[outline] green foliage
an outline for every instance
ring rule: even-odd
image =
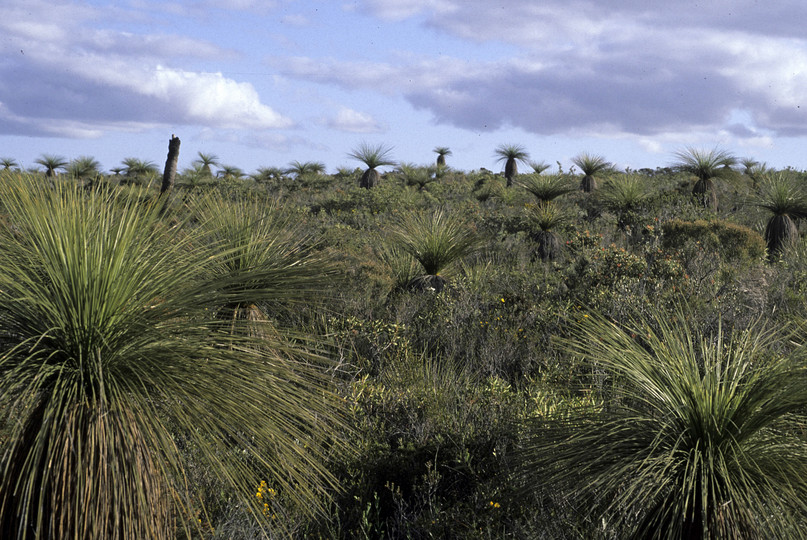
[[[540,202],[549,202],[565,194],[575,191],[575,188],[567,177],[562,175],[542,175],[538,173],[520,176],[518,183],[526,190],[530,193]]]
[[[774,257],[791,245],[798,239],[798,232],[795,221],[807,217],[807,193],[789,177],[781,172],[765,177],[760,196],[759,206],[772,214],[767,223],[764,234],[769,254]]]
[[[67,159],[61,156],[48,154],[44,154],[34,161],[34,162],[45,167],[45,172],[46,176],[51,177],[57,175],[59,170],[64,170],[69,163]]]
[[[402,216],[391,231],[391,239],[418,261],[427,276],[438,276],[452,269],[453,265],[476,249],[479,240],[464,218],[441,209],[430,213],[414,212]]]
[[[598,316],[585,317],[567,344],[572,352],[586,359],[592,370],[592,383],[600,387],[608,406],[597,412],[582,410],[571,416],[529,421],[521,459],[524,465],[519,479],[525,487],[552,485],[584,512],[590,513],[627,538],[694,538],[799,537],[807,519],[807,443],[803,434],[807,401],[806,371],[803,353],[782,350],[779,336],[759,326],[733,333],[720,326],[715,334],[702,333],[685,305],[671,312],[653,311],[652,315],[618,324]]]
[[[5,538],[34,536],[102,538],[170,538],[176,533],[175,527],[200,534],[196,518],[201,502],[194,486],[186,483],[187,448],[193,447],[200,465],[217,476],[245,508],[254,507],[255,479],[266,478],[303,514],[313,512],[335,479],[326,468],[327,456],[339,448],[338,432],[324,434],[322,427],[342,426],[337,402],[322,368],[325,363],[283,327],[265,320],[213,316],[225,306],[268,302],[281,304],[308,297],[310,279],[320,279],[303,256],[270,257],[271,264],[229,264],[247,253],[272,251],[265,238],[232,246],[212,218],[194,226],[180,216],[163,216],[164,205],[147,202],[142,190],[86,192],[69,183],[50,188],[19,175],[2,182],[0,198],[9,218],[0,229],[0,383],[3,389],[0,411],[14,412],[14,421],[5,423],[0,488],[0,530]]]
[[[761,235],[750,229],[724,220],[701,220],[689,221],[673,220],[663,224],[662,245],[667,249],[676,250],[687,260],[691,259],[695,252],[705,252],[707,256],[715,256],[726,262],[740,266],[752,264],[761,260],[765,257],[766,245]]]
[[[395,162],[391,157],[393,148],[382,145],[373,146],[366,143],[361,143],[356,149],[348,153],[348,157],[355,159],[365,164],[368,169],[375,169],[382,166],[394,166]]]

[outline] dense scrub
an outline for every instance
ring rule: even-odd
[[[357,187],[362,170],[256,180],[179,177],[170,199],[161,201],[163,222],[197,230],[228,214],[269,213],[282,249],[274,259],[270,240],[261,257],[218,269],[240,275],[256,266],[293,268],[295,257],[327,265],[326,278],[312,281],[311,301],[284,306],[282,295],[228,303],[229,318],[258,319],[283,332],[284,344],[319,360],[317,382],[324,373],[339,400],[339,445],[316,433],[319,458],[327,459],[327,490],[311,490],[319,512],[306,512],[303,502],[256,471],[252,485],[234,486],[204,469],[203,457],[185,425],[171,427],[185,470],[205,506],[183,506],[204,524],[196,533],[218,538],[287,537],[318,538],[652,538],[727,537],[799,537],[807,524],[807,449],[804,339],[807,316],[807,249],[802,238],[769,258],[764,235],[767,218],[756,181],[738,173],[731,183],[715,183],[721,206],[705,205],[692,194],[693,177],[670,170],[602,174],[591,193],[576,189],[582,177],[560,173],[551,183],[559,194],[548,201],[536,195],[548,182],[515,176],[510,187],[500,174],[443,170],[418,184],[395,172],[382,175],[370,190]],[[709,457],[726,460],[725,469],[678,460],[678,447],[659,445],[654,436],[677,437],[711,414],[732,428],[739,413],[756,420],[739,446],[708,448]],[[650,381],[685,400],[678,406],[656,407]],[[667,378],[654,375],[679,361],[687,380],[673,390]],[[0,227],[12,239],[17,227],[0,202]],[[140,188],[108,181],[95,188],[125,194]],[[707,414],[698,407],[715,396],[725,399],[725,408]],[[698,413],[672,423],[667,420],[689,402]],[[8,321],[0,317],[0,354],[7,354]],[[15,413],[5,408],[4,446]],[[805,181],[804,173],[784,171],[794,186]],[[634,427],[633,440],[618,430],[619,421]],[[252,513],[237,492],[240,487],[257,507]],[[733,385],[756,392],[719,393]],[[136,195],[147,201],[157,196],[147,189]],[[547,231],[552,233],[552,256],[547,256]],[[638,466],[657,458],[654,470]],[[751,471],[735,478],[724,471]],[[248,217],[239,233],[249,235]],[[292,235],[277,232],[294,224]],[[686,496],[704,489],[710,496]]]

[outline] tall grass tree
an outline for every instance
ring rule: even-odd
[[[807,192],[791,178],[782,173],[774,173],[766,176],[762,186],[758,206],[768,211],[771,215],[766,224],[764,235],[770,259],[778,258],[781,252],[793,244],[799,237],[797,222],[807,216]]]
[[[377,169],[378,167],[395,165],[395,161],[391,158],[392,148],[382,145],[373,146],[366,143],[362,143],[355,149],[348,153],[348,157],[355,159],[363,163],[367,168],[361,176],[359,180],[359,187],[367,189],[371,188],[377,185],[380,179],[380,174]]]
[[[613,165],[602,156],[586,153],[582,153],[571,160],[580,169],[583,174],[580,184],[580,190],[584,192],[589,193],[597,189],[598,181],[600,176],[613,170]]]
[[[0,228],[0,406],[4,413],[4,439],[0,461],[0,533],[3,538],[173,538],[179,529],[189,536],[202,536],[196,517],[202,508],[186,478],[183,455],[175,434],[196,450],[201,465],[231,487],[241,506],[259,516],[254,488],[264,478],[300,508],[311,510],[334,482],[325,465],[326,454],[338,448],[338,439],[326,440],[323,431],[344,429],[319,358],[288,338],[284,329],[273,324],[271,331],[255,332],[258,321],[214,316],[225,306],[259,303],[311,302],[310,292],[323,278],[316,266],[282,254],[269,265],[247,264],[234,271],[221,271],[228,261],[254,249],[272,251],[265,241],[240,244],[209,241],[218,225],[210,220],[191,224],[179,216],[168,226],[160,204],[143,204],[143,190],[118,191],[83,190],[71,183],[49,189],[23,177],[0,184],[0,193],[10,226]]]
[[[57,176],[59,172],[65,170],[69,162],[67,159],[61,156],[50,154],[43,154],[33,162],[44,167],[46,177],[52,177]]]
[[[437,167],[446,167],[446,156],[452,155],[452,151],[447,147],[441,146],[433,148],[433,152],[437,153],[436,164]]]
[[[208,177],[212,177],[213,175],[212,167],[220,167],[220,162],[218,156],[211,153],[204,153],[200,151],[197,154],[197,159],[191,164],[196,165],[200,165],[202,173],[208,176]]]
[[[714,184],[716,180],[733,178],[735,172],[732,168],[737,162],[737,158],[727,151],[716,148],[708,151],[690,147],[675,154],[677,160],[674,166],[677,170],[689,173],[696,178],[692,191],[693,196],[704,206],[717,210],[718,202]]]
[[[807,371],[803,350],[787,351],[786,340],[760,325],[730,332],[721,326],[715,333],[704,333],[685,305],[669,311],[655,310],[619,325],[598,315],[584,316],[567,345],[570,352],[583,361],[593,375],[587,390],[600,387],[601,406],[574,413],[530,420],[519,456],[525,465],[517,479],[525,489],[543,488],[598,523],[604,523],[622,538],[647,539],[738,538],[800,538],[807,522],[807,442],[803,431],[807,416]]]
[[[528,164],[529,154],[523,146],[515,144],[502,144],[496,148],[494,154],[497,158],[497,163],[505,162],[504,173],[507,188],[512,186],[514,179],[518,174],[518,163]]]

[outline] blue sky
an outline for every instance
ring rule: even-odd
[[[666,166],[674,161],[674,153],[688,147],[708,149],[717,147],[779,167],[807,168],[807,41],[802,37],[807,5],[802,1],[644,0],[565,0],[523,1],[459,0],[273,1],[237,0],[85,2],[26,0],[3,0],[0,11],[0,157],[10,157],[30,168],[43,152],[67,157],[94,156],[108,169],[133,156],[163,165],[171,133],[181,137],[180,168],[188,167],[201,150],[250,173],[262,165],[284,167],[293,161],[322,161],[331,172],[340,166],[359,166],[346,155],[361,143],[392,145],[395,160],[418,164],[432,163],[436,145],[452,148],[449,164],[460,169],[500,169],[493,152],[499,144],[523,144],[533,160],[569,167],[571,158],[584,151],[602,155],[623,168]]]

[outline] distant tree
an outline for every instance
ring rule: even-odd
[[[325,173],[326,169],[325,163],[308,161],[307,162],[293,161],[289,165],[285,172],[287,174],[291,174],[298,178],[305,176],[313,176],[323,174]]]
[[[66,168],[67,174],[74,179],[78,181],[89,181],[91,182],[102,175],[100,163],[94,158],[90,156],[81,156],[81,157],[71,160]]]
[[[245,173],[239,167],[225,165],[221,165],[220,169],[217,173],[217,176],[227,181],[236,180],[241,178],[245,176]]]
[[[18,163],[12,158],[0,158],[0,165],[2,165],[3,169],[4,170],[8,170],[15,167],[19,167]]]
[[[434,148],[433,152],[438,154],[436,161],[436,166],[446,166],[446,156],[452,155],[452,151],[447,147],[438,146]]]
[[[549,169],[550,165],[544,162],[528,161],[530,166],[536,174],[540,174]]]
[[[133,157],[128,157],[122,161],[124,168],[125,183],[138,184],[145,182],[147,183],[156,178],[159,173],[158,167],[153,162]]]
[[[505,163],[504,173],[507,187],[511,186],[515,177],[518,173],[517,162],[526,163],[530,155],[522,145],[508,144],[503,144],[496,148],[495,155],[498,156],[497,163],[504,161]]]
[[[759,162],[751,158],[743,158],[738,161],[744,167],[744,174],[749,175],[749,177],[754,168],[759,165]]]
[[[728,152],[717,148],[707,151],[696,149],[690,147],[675,154],[678,161],[674,165],[677,170],[689,173],[695,176],[697,180],[692,189],[692,194],[701,204],[717,209],[717,195],[714,189],[714,180],[731,178],[735,173],[732,168],[737,162],[737,158]]]
[[[390,156],[393,149],[383,145],[371,146],[366,143],[361,143],[358,148],[348,153],[348,157],[355,159],[365,164],[367,168],[359,180],[359,186],[368,189],[374,187],[379,182],[380,175],[376,168],[383,166],[394,166],[395,162]]]
[[[200,164],[202,173],[208,176],[213,176],[212,167],[220,167],[219,159],[216,155],[200,152],[198,152],[198,158],[192,163],[196,164]]]
[[[591,192],[597,188],[597,184],[598,176],[613,170],[613,165],[602,156],[582,153],[571,160],[575,165],[580,168],[583,175],[580,185],[580,190],[587,192]]]
[[[36,163],[45,167],[45,173],[47,177],[52,177],[58,175],[58,171],[65,169],[68,164],[68,160],[61,156],[48,154],[44,154],[35,160]]]
[[[261,167],[257,169],[255,173],[251,174],[250,177],[257,183],[261,184],[279,180],[285,177],[285,170],[278,167],[269,166],[271,167]]]
[[[112,167],[114,168],[110,168],[110,172],[115,176],[118,176],[125,171],[125,167]]]
[[[409,186],[416,186],[420,192],[424,190],[427,185],[437,180],[437,168],[416,166],[415,164],[401,163],[396,172],[399,177]]]

